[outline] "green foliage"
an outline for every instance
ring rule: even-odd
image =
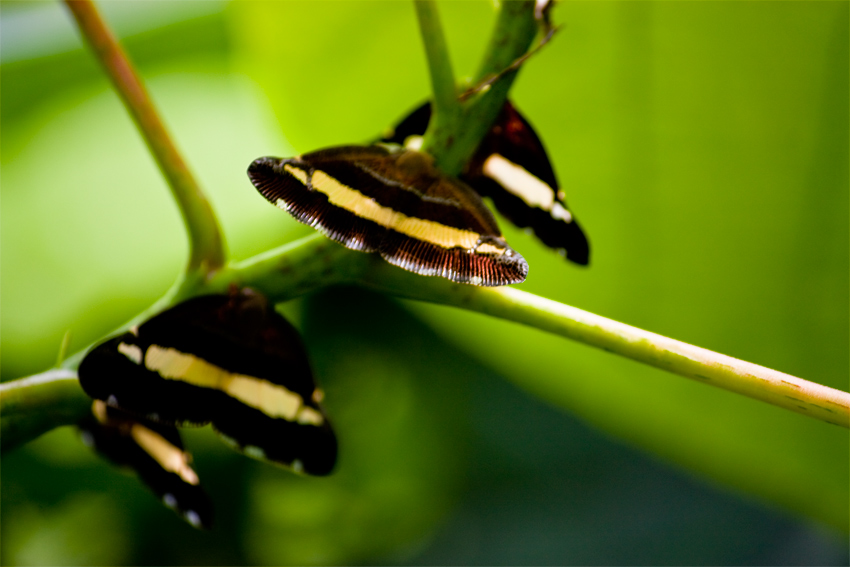
[[[847,9],[847,3],[568,3],[557,8],[553,17],[566,28],[521,71],[512,96],[545,141],[571,205],[590,235],[594,255],[588,271],[573,267],[502,221],[508,241],[528,259],[532,271],[523,289],[711,349],[847,390],[849,337]],[[3,562],[20,564],[157,562],[152,546],[161,545],[172,562],[349,563],[408,557],[432,534],[466,486],[466,375],[491,371],[612,435],[707,480],[847,531],[850,478],[847,431],[508,323],[450,309],[407,303],[403,314],[365,295],[321,295],[300,306],[302,324],[343,448],[338,476],[307,480],[237,457],[202,431],[189,437],[201,476],[219,506],[220,556],[211,556],[209,534],[191,534],[128,477],[118,477],[61,431],[4,460]],[[149,305],[169,287],[186,257],[185,236],[167,189],[128,118],[86,51],[80,50],[2,64],[3,206],[0,211],[3,381],[50,367],[65,331],[72,329],[74,352]],[[234,257],[243,258],[310,232],[257,197],[243,171],[259,155],[288,155],[329,145],[365,142],[428,96],[428,78],[412,7],[406,3],[246,3],[129,38],[126,43],[181,150],[214,204]],[[489,1],[440,5],[458,78],[475,72],[495,16]],[[39,511],[26,499],[40,483],[55,483],[51,467],[69,477]],[[121,496],[116,500],[57,492],[74,487]],[[15,471],[40,471],[28,485]],[[444,340],[424,334],[423,321]]]

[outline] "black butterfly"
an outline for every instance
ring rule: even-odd
[[[492,214],[473,190],[457,179],[444,174],[434,167],[430,156],[413,150],[376,146],[347,146],[324,149],[288,159],[266,157],[255,160],[248,170],[249,177],[259,192],[272,203],[346,247],[363,252],[377,252],[390,263],[418,274],[441,276],[455,282],[486,286],[505,285],[524,281],[529,267],[522,256],[507,245]]]
[[[337,455],[336,438],[320,405],[323,393],[315,385],[306,354],[297,331],[268,305],[264,297],[249,289],[229,295],[211,295],[192,298],[155,316],[131,331],[98,345],[87,354],[79,368],[80,383],[88,395],[132,414],[154,421],[179,425],[211,423],[228,444],[250,456],[288,466],[297,472],[324,475],[332,471]]]

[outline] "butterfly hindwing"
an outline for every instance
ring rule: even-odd
[[[100,454],[117,465],[131,468],[152,491],[168,506],[195,527],[209,529],[212,525],[212,505],[207,495],[200,485],[197,475],[189,464],[190,459],[184,450],[178,431],[174,427],[149,421],[131,416],[96,399],[92,409],[93,416],[83,420],[78,424],[83,440]]]
[[[134,330],[95,347],[82,362],[79,371],[81,385],[90,396],[138,415],[167,423],[184,424],[211,424],[229,444],[251,456],[266,459],[311,474],[328,474],[335,463],[337,448],[335,436],[320,405],[321,391],[316,388],[304,348],[297,331],[268,305],[264,297],[244,289],[239,294],[202,296],[188,300],[152,318]]]
[[[586,265],[589,260],[589,247],[587,239],[568,207],[542,143],[528,122],[511,103],[506,102],[493,126],[481,143],[460,177],[482,196],[490,197],[499,212],[518,227],[531,229],[544,244],[557,250],[563,250],[566,257],[577,264]],[[430,103],[425,103],[402,120],[382,141],[390,143],[410,144],[412,137],[422,136],[427,128],[431,113]]]
[[[506,244],[493,216],[476,193],[463,183],[439,172],[425,154],[407,150],[395,151],[383,146],[345,146],[321,150],[289,159],[265,157],[254,161],[248,171],[252,183],[266,199],[349,248],[366,252],[376,251],[390,263],[422,275],[438,275],[456,282],[490,286],[522,282],[529,269],[523,258]]]

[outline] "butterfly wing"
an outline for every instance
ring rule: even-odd
[[[482,142],[462,177],[483,196],[489,196],[498,210],[515,225],[522,228],[529,227],[546,246],[563,251],[567,258],[581,266],[589,263],[589,245],[586,237],[568,207],[542,143],[530,125],[508,101],[503,108],[494,126]]]
[[[93,416],[82,420],[78,425],[84,442],[116,465],[128,467],[135,471],[144,483],[168,506],[195,527],[208,529],[213,525],[212,505],[206,493],[201,487],[196,472],[189,466],[189,457],[184,451],[178,431],[173,427],[136,418],[107,406],[103,401],[95,400],[93,407]]]

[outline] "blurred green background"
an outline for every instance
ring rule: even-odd
[[[849,431],[683,379],[543,333],[456,310],[393,300],[350,289],[336,289],[282,306],[305,336],[342,447],[338,469],[329,479],[301,478],[229,452],[207,429],[186,432],[200,476],[216,506],[216,528],[197,533],[160,505],[138,482],[91,455],[66,427],[2,458],[0,561],[14,565],[89,564],[847,564],[850,497]],[[848,4],[844,2],[579,2],[557,5],[553,19],[565,27],[521,72],[512,97],[543,138],[572,208],[591,238],[592,264],[586,271],[567,264],[523,232],[501,223],[509,241],[532,266],[523,289],[609,317],[846,391],[850,374],[850,232],[848,218]],[[0,205],[0,347],[4,382],[51,366],[65,331],[72,330],[71,351],[85,347],[154,301],[173,283],[186,254],[185,235],[169,193],[131,122],[58,3],[0,3],[0,102],[2,189]],[[256,195],[244,173],[252,159],[369,140],[428,96],[429,83],[412,5],[407,2],[134,2],[105,2],[102,9],[135,60],[180,148],[215,204],[234,257],[243,258],[310,233]],[[491,1],[440,3],[457,76],[471,77],[483,52],[495,14]]]

